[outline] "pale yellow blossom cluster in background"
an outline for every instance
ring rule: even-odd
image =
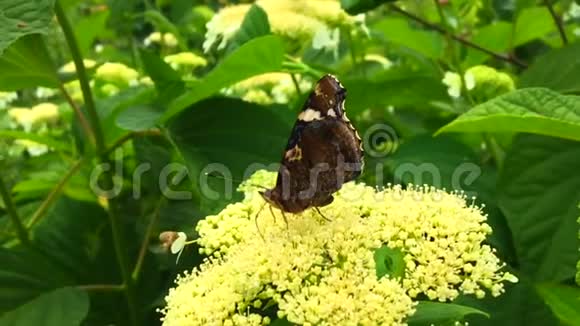
[[[12,120],[16,123],[17,126],[22,127],[26,131],[30,131],[34,127],[44,123],[52,123],[58,120],[59,116],[59,111],[57,106],[52,103],[47,102],[45,103],[41,103],[31,108],[12,108],[8,110],[8,114]]]
[[[139,74],[136,70],[125,65],[121,63],[110,62],[106,62],[97,68],[95,75],[95,79],[112,84],[118,86],[132,86],[138,83],[138,78]]]
[[[73,61],[70,61],[59,68],[59,72],[69,74],[76,73],[76,69],[75,65]],[[90,69],[96,66],[96,62],[93,60],[87,59],[83,59],[83,63],[85,67],[85,68]]]
[[[448,95],[454,98],[460,98],[463,86],[467,90],[472,98],[478,103],[484,102],[500,95],[511,91],[515,89],[515,84],[512,78],[508,74],[499,71],[494,68],[483,65],[477,65],[466,70],[462,78],[460,74],[448,71],[444,75],[442,81],[448,88]]]
[[[153,44],[161,44],[165,46],[170,47],[172,48],[177,46],[178,45],[178,41],[174,34],[170,33],[167,33],[153,32],[145,38],[143,42],[145,46],[149,46]]]
[[[16,100],[18,98],[18,94],[15,92],[4,92],[0,91],[0,110],[7,108],[9,104]]]
[[[396,186],[380,191],[362,184],[347,183],[336,193],[334,202],[321,210],[329,222],[312,209],[297,215],[287,214],[287,225],[278,209],[270,211],[254,185],[273,186],[275,173],[259,171],[239,188],[246,194],[243,201],[229,205],[217,215],[207,217],[195,227],[201,237],[196,241],[208,257],[202,265],[178,278],[176,287],[166,296],[167,306],[161,310],[164,325],[267,325],[272,321],[259,313],[266,307],[276,307],[278,317],[299,325],[402,325],[415,312],[416,296],[425,295],[432,300],[450,301],[462,293],[481,297],[487,293],[496,296],[504,292],[503,281],[518,282],[514,275],[502,271],[503,265],[488,245],[482,243],[491,230],[481,209],[468,203],[465,197],[428,187],[410,187],[406,189]],[[377,278],[374,251],[386,245],[404,255],[405,274],[402,279],[388,276]]]
[[[182,68],[191,69],[199,67],[203,67],[207,65],[207,61],[206,59],[191,52],[181,52],[172,55],[168,55],[164,57],[164,61],[168,63],[173,69],[178,70]]]
[[[290,74],[286,73],[267,73],[251,77],[236,84],[225,90],[224,93],[228,95],[237,95],[242,97],[246,101],[261,104],[284,103],[288,103],[291,99],[297,95],[297,91],[296,86]],[[313,83],[299,75],[295,75],[296,81],[301,92],[306,94],[311,88]]]
[[[267,13],[270,26],[273,33],[290,39],[304,41],[312,40],[316,34],[326,30],[328,35],[319,34],[319,38],[329,39],[336,43],[336,37],[332,38],[337,32],[332,32],[336,27],[353,26],[361,19],[350,16],[342,9],[339,0],[259,0],[254,3],[259,6]],[[207,24],[207,31],[203,48],[207,53],[215,43],[218,49],[223,49],[238,30],[247,12],[251,8],[251,4],[241,4],[226,7],[220,10]]]

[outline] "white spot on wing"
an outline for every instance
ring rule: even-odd
[[[327,111],[327,115],[329,116],[336,117],[336,111],[335,113],[334,109],[330,109]]]
[[[319,111],[309,108],[299,114],[298,119],[302,121],[309,122],[315,120],[322,120],[321,115]]]

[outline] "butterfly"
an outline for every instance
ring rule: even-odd
[[[358,177],[362,171],[363,165],[363,148],[362,141],[356,130],[345,114],[345,108],[346,90],[335,76],[325,75],[317,83],[304,104],[291,133],[281,161],[276,183],[274,188],[259,192],[268,203],[284,212],[299,213],[311,207],[317,209],[333,202],[333,193],[341,188],[343,184]]]

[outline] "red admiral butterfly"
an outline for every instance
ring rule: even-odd
[[[310,207],[318,208],[330,204],[333,200],[332,194],[341,188],[342,184],[358,177],[362,170],[363,160],[363,153],[362,142],[356,130],[346,116],[344,105],[347,91],[333,75],[325,75],[317,83],[304,105],[293,128],[281,162],[275,187],[260,193],[267,202],[285,212],[294,213],[299,213]]]

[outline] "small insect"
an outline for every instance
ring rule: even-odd
[[[338,80],[332,75],[325,75],[318,82],[306,101],[295,123],[282,158],[275,188],[259,192],[266,201],[283,212],[294,213],[299,213],[309,208],[313,207],[324,217],[318,208],[330,204],[333,200],[333,193],[340,189],[343,184],[354,179],[360,175],[363,165],[363,151],[362,142],[356,130],[345,114],[345,108],[346,90]]]

